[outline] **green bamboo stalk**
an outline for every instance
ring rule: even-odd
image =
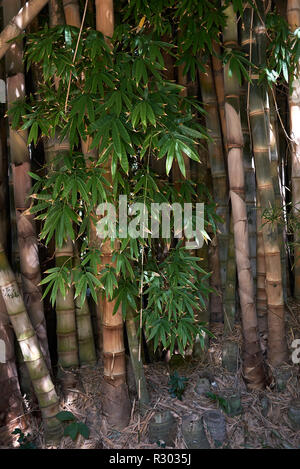
[[[236,312],[236,271],[235,252],[234,239],[233,220],[231,214],[230,223],[230,232],[228,250],[227,272],[226,287],[224,297],[224,336],[229,335],[233,332],[235,320]]]
[[[88,303],[86,298],[81,307],[80,297],[75,297],[76,319],[77,332],[78,340],[78,344],[79,360],[81,365],[91,365],[96,363],[96,355],[92,324]],[[76,249],[74,260],[75,265],[79,265],[80,261],[79,256]]]
[[[252,82],[250,88],[249,114],[251,127],[252,143],[255,161],[257,187],[261,203],[263,224],[262,228],[266,265],[266,288],[268,304],[268,357],[271,364],[276,367],[287,359],[287,353],[285,331],[285,313],[282,284],[282,270],[280,256],[280,250],[278,242],[278,232],[276,224],[268,223],[263,215],[265,210],[275,207],[275,197],[271,171],[269,142],[264,105],[266,92],[263,88],[258,86],[258,77],[256,73],[251,73]],[[256,66],[262,66],[265,62],[265,48],[266,40],[265,27],[262,22],[264,18],[264,9],[261,1],[257,2],[259,10],[259,15],[254,12],[253,33],[252,53],[251,60]],[[244,14],[245,31],[250,41],[250,30],[252,10],[246,7]]]
[[[281,182],[279,174],[279,162],[278,147],[277,116],[275,108],[273,99],[270,99],[270,142],[271,164],[271,170],[274,189],[275,197],[275,204],[277,211],[281,211],[282,209],[283,196],[281,186]],[[278,238],[280,250],[282,270],[282,274],[283,290],[284,302],[287,298],[287,272],[286,257],[287,255],[284,242],[285,236],[284,230],[284,226],[281,222],[278,225]]]
[[[59,401],[50,375],[45,361],[42,354],[37,336],[27,313],[13,273],[8,262],[2,245],[0,243],[0,287],[9,317],[18,341],[38,400],[44,423],[47,440],[56,440],[61,437],[62,433],[61,423],[55,417],[59,410]]]
[[[204,107],[207,112],[206,117],[206,125],[209,134],[212,140],[208,144],[209,158],[213,182],[213,191],[214,199],[217,205],[217,214],[223,219],[223,223],[218,223],[218,231],[217,239],[222,295],[224,295],[226,280],[226,274],[228,251],[228,242],[229,238],[228,231],[229,220],[228,203],[227,179],[224,160],[222,140],[220,123],[219,119],[218,108],[214,86],[211,62],[209,58],[205,66],[205,72],[201,72],[199,76],[200,80],[201,90]]]
[[[57,329],[57,345],[59,364],[64,368],[76,367],[79,365],[78,356],[78,350],[76,330],[75,305],[74,300],[74,289],[72,286],[66,290],[66,294],[64,297],[58,290],[56,301]],[[49,171],[53,170],[53,161],[57,154],[62,154],[69,151],[69,143],[67,140],[60,142],[57,136],[44,142],[45,157],[49,167]],[[73,244],[71,240],[67,238],[61,247],[56,247],[55,256],[56,266],[60,267],[64,265],[71,268],[73,256]]]
[[[132,366],[136,384],[137,391],[139,390],[141,409],[143,411],[145,411],[150,401],[144,372],[142,360],[139,359],[139,345],[138,341],[136,324],[133,310],[129,308],[126,315],[126,326],[128,342]]]
[[[241,122],[244,142],[243,153],[243,158],[245,178],[245,201],[247,209],[247,213],[249,236],[250,260],[252,272],[255,291],[256,291],[257,275],[257,260],[256,256],[257,242],[257,231],[256,229],[257,225],[256,221],[257,216],[256,211],[256,184],[254,166],[254,160],[251,147],[250,134],[247,111],[247,104],[248,98],[247,89],[247,85],[241,89],[240,101],[241,105],[240,107],[241,111]]]

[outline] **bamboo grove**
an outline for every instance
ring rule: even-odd
[[[60,396],[79,386],[73,371],[81,367],[104,367],[100,391],[103,414],[111,426],[124,429],[129,423],[131,407],[126,380],[126,356],[130,357],[135,380],[140,413],[147,409],[151,400],[143,367],[143,359],[160,359],[167,352],[205,361],[212,322],[224,323],[223,357],[235,347],[231,337],[237,323],[241,323],[243,334],[242,373],[250,391],[265,389],[275,371],[291,359],[287,348],[285,318],[287,297],[300,298],[299,119],[300,1],[254,1],[130,0],[1,0],[0,5],[0,95],[1,109],[0,184],[0,338],[5,344],[5,361],[0,363],[0,439],[25,418],[24,395],[39,406],[48,442],[59,441],[63,430],[57,417]],[[150,227],[145,219],[153,204],[196,206],[196,202],[204,202],[203,244],[187,250],[189,240],[181,234],[174,216],[169,215],[170,229],[166,236],[152,232],[160,221],[159,211]],[[99,210],[100,204],[115,204],[127,197],[115,220],[108,211]],[[184,220],[185,234],[195,226],[195,214]],[[126,209],[134,202],[144,207],[137,213]],[[107,237],[100,239],[98,230],[105,225]],[[122,230],[122,217],[127,219],[128,230]],[[117,235],[109,236],[113,227]]]

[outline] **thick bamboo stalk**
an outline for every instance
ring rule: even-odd
[[[267,129],[264,105],[265,101],[264,96],[265,91],[258,85],[258,77],[256,73],[251,73],[252,83],[250,87],[250,110],[249,114],[251,127],[252,143],[255,160],[257,186],[261,204],[263,224],[262,228],[266,266],[266,288],[268,304],[268,356],[270,363],[274,366],[279,365],[287,359],[287,353],[285,331],[285,311],[282,284],[282,270],[280,256],[280,250],[278,242],[278,232],[276,224],[267,223],[263,215],[264,211],[275,207],[275,197],[271,171],[269,141]],[[258,1],[259,15],[254,12],[254,36],[255,42],[252,47],[252,60],[255,65],[262,66],[265,61],[265,27],[262,22],[264,15],[262,3]],[[248,31],[248,39],[250,37],[251,9],[246,8],[244,15],[245,26]]]
[[[63,0],[63,5],[66,23],[67,24],[71,26],[80,27],[81,20],[80,19],[80,13],[78,0]]]
[[[275,197],[275,202],[277,211],[282,210],[283,200],[282,186],[281,184],[279,163],[278,146],[277,117],[274,105],[273,99],[270,99],[270,142],[271,164],[271,170],[273,182]],[[285,235],[285,229],[283,223],[278,223],[278,239],[280,248],[281,258],[282,271],[283,293],[285,302],[287,298],[287,269],[286,260],[287,254],[284,243]]]
[[[76,329],[74,294],[74,288],[70,287],[66,292],[65,298],[58,290],[56,301],[57,329],[57,345],[59,364],[64,368],[77,367],[79,363],[78,360],[78,351]],[[49,166],[49,171],[52,170],[53,161],[57,154],[62,154],[69,151],[69,141],[60,142],[58,136],[54,138],[50,138],[44,143],[45,159]],[[73,244],[71,240],[67,238],[61,248],[56,246],[55,255],[56,265],[61,266],[65,265],[71,268],[73,255]]]
[[[14,333],[11,326],[4,301],[0,293],[0,339],[4,344],[5,359],[3,363],[0,359],[0,388],[1,392],[0,407],[0,444],[5,445],[9,444],[11,437],[11,433],[15,427],[23,427],[23,422],[21,417],[23,413],[22,398],[19,383],[15,359]],[[8,223],[9,219],[8,212],[8,197],[7,176],[8,172],[6,152],[6,127],[4,124],[5,105],[1,102],[0,107],[1,136],[0,138],[0,230],[0,242],[7,249]],[[0,79],[4,79],[4,68],[2,63],[0,63]]]
[[[255,290],[256,290],[257,274],[257,260],[256,256],[257,242],[257,231],[256,229],[257,225],[256,220],[257,216],[256,211],[256,184],[254,166],[254,160],[251,147],[249,123],[248,124],[247,105],[248,98],[247,91],[247,86],[241,90],[240,102],[241,104],[241,122],[244,142],[243,153],[243,158],[245,178],[245,201],[247,209],[249,239],[250,255],[250,260]]]
[[[231,213],[230,222],[230,226],[226,275],[226,283],[224,295],[224,336],[232,332],[234,325],[236,310],[236,267],[235,262],[234,235],[233,216]],[[230,77],[228,73],[228,64],[222,70],[222,65],[218,59],[218,67],[216,73],[222,71],[222,75],[223,81],[219,76],[218,80],[219,110],[221,119],[224,145],[226,154],[228,154],[229,149],[227,140],[228,134],[226,123],[226,119],[224,103],[233,103],[239,111],[239,93],[240,89],[235,77]],[[227,22],[223,32],[223,42],[225,47],[238,48],[237,35],[236,18],[231,4],[225,11],[227,18]],[[226,347],[227,342],[223,345]]]
[[[253,281],[250,263],[248,231],[247,215],[246,206],[244,198],[244,174],[242,149],[243,143],[243,139],[238,109],[228,102],[225,102],[225,110],[227,129],[228,157],[228,167],[233,219],[237,269],[239,282],[239,292],[242,315],[242,321],[244,341],[243,348],[243,362],[244,376],[250,389],[263,389],[265,382],[265,376],[263,358],[258,337],[257,320],[254,295]]]
[[[50,440],[60,438],[62,431],[61,423],[55,417],[59,410],[59,403],[57,395],[45,361],[43,357],[37,337],[26,310],[16,282],[15,277],[9,265],[4,251],[2,245],[0,245],[0,287],[10,320],[21,348],[22,352],[39,404],[42,414],[47,437]]]
[[[41,278],[38,247],[35,227],[34,216],[28,213],[30,202],[28,198],[31,187],[31,179],[28,173],[30,170],[30,161],[27,143],[27,131],[18,130],[13,130],[10,124],[9,129],[10,156],[12,167],[14,198],[16,214],[16,220],[22,282],[23,297],[26,304],[29,316],[38,337],[48,368],[51,369],[51,364],[47,336],[45,319],[42,298],[42,291],[39,285]],[[25,81],[22,58],[23,56],[22,43],[18,40],[9,51],[6,58],[7,80],[7,92],[8,110],[14,101],[25,98]],[[13,2],[6,0],[3,3],[5,24],[8,24],[10,20],[21,7],[21,2],[17,0]]]
[[[291,154],[292,164],[292,201],[294,214],[297,216],[300,209],[300,132],[299,128],[300,106],[300,91],[299,76],[300,64],[295,72],[295,76],[291,84],[292,88],[292,92],[289,96],[289,100],[290,132],[292,140],[292,149]],[[300,234],[295,232],[294,237],[295,246],[294,251],[294,272],[295,277],[294,290],[294,295],[298,300],[300,297]],[[293,31],[300,26],[300,4],[299,0],[287,0],[287,17],[290,28]]]
[[[0,360],[0,388],[1,392],[0,407],[0,444],[5,445],[11,438],[11,433],[15,428],[23,425],[22,418],[23,412],[22,399],[15,360],[14,332],[13,331],[10,323],[5,304],[1,294],[0,299],[0,339],[5,345],[5,361],[3,364]]]
[[[228,251],[228,228],[229,220],[228,203],[227,180],[223,151],[220,122],[218,112],[218,108],[214,86],[211,63],[209,61],[205,66],[205,73],[200,73],[200,79],[202,98],[207,115],[206,116],[206,126],[212,140],[208,144],[209,158],[213,182],[213,191],[214,199],[217,205],[217,214],[222,217],[223,222],[218,224],[218,233],[217,238],[219,263],[220,267],[220,275],[222,294],[224,295],[226,280],[226,274]]]
[[[123,320],[121,306],[113,316],[115,301],[110,301],[106,298],[103,298],[102,305],[102,322],[103,344],[104,374],[103,401],[103,411],[110,425],[120,428],[124,427],[129,423],[130,410],[130,406],[127,386],[126,381],[126,371],[125,354],[123,334]],[[113,0],[95,0],[96,8],[96,29],[101,32],[108,38],[112,37],[114,28],[114,21]],[[101,253],[101,265],[113,266],[112,256],[111,241],[107,240],[100,245]],[[106,167],[108,173],[107,178],[111,183],[111,158],[109,158]],[[115,249],[119,248],[116,242]]]
[[[243,158],[243,136],[240,115],[239,83],[236,74],[230,76],[225,65],[224,76],[225,100],[225,111],[227,135],[228,161],[228,167],[233,224],[236,258],[239,286],[239,293],[241,309],[244,342],[243,347],[243,362],[244,376],[250,389],[260,389],[264,387],[265,377],[263,359],[258,336],[257,318],[255,304],[255,295],[250,260],[247,210],[245,200],[245,184]],[[237,33],[236,16],[231,4],[225,10],[227,17],[227,24],[223,34],[224,45],[228,47],[237,48]]]
[[[2,31],[0,35],[0,60],[12,45],[12,43],[7,42],[13,39],[21,33],[33,19],[41,10],[47,4],[48,0],[29,0],[10,21],[7,25]]]

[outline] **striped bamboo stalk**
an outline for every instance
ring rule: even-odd
[[[264,211],[275,207],[275,197],[271,170],[269,140],[265,110],[265,90],[258,86],[258,77],[256,73],[251,73],[252,82],[250,86],[249,114],[250,120],[252,141],[255,163],[257,187],[260,198],[263,224],[262,229],[266,267],[266,287],[268,306],[268,357],[271,364],[276,367],[287,359],[287,353],[285,331],[285,311],[282,284],[282,270],[280,256],[280,250],[278,242],[278,232],[276,224],[268,223],[264,216]],[[266,40],[265,27],[263,22],[264,16],[263,4],[260,0],[257,4],[259,9],[259,14],[254,13],[254,25],[253,37],[255,41],[252,45],[252,53],[251,60],[255,65],[262,66],[265,62],[265,48]],[[244,15],[245,27],[248,22],[248,32],[250,40],[250,29],[252,10],[246,7]]]
[[[296,216],[300,209],[300,135],[299,126],[300,104],[299,70],[297,70],[294,78],[291,84],[292,88],[292,92],[289,97],[290,132],[292,140],[291,162],[292,168],[292,200],[293,210]],[[295,245],[294,250],[294,295],[298,300],[300,297],[300,237],[299,233],[294,233],[294,241]],[[293,31],[300,26],[300,4],[299,0],[287,0],[287,17],[290,28]]]
[[[59,410],[59,403],[55,388],[50,375],[45,361],[42,354],[37,336],[28,316],[13,273],[8,262],[2,245],[0,245],[0,287],[9,317],[19,344],[38,400],[40,409],[42,413],[46,434],[46,439],[49,441],[59,439],[62,433],[61,423],[55,417]]]

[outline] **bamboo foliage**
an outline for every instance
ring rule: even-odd
[[[65,297],[59,290],[56,299],[57,333],[57,346],[59,363],[63,368],[78,367],[78,350],[76,328],[75,308],[74,297],[74,290],[72,286],[66,290]],[[54,138],[50,138],[44,143],[45,157],[51,172],[51,166],[57,154],[62,154],[70,150],[68,141],[59,142],[58,135]],[[61,247],[56,246],[55,255],[56,266],[60,267],[64,265],[71,266],[73,257],[73,244],[71,240],[67,238]]]
[[[60,422],[55,418],[59,410],[59,403],[57,395],[45,361],[43,357],[37,337],[28,315],[26,311],[24,303],[19,291],[14,275],[9,265],[4,251],[2,245],[0,245],[0,288],[6,307],[12,325],[22,352],[39,404],[42,414],[48,441],[49,440],[60,438],[62,429]]]
[[[300,133],[299,128],[300,106],[300,95],[299,72],[299,68],[291,84],[292,88],[292,92],[289,96],[290,133],[292,140],[292,149],[291,153],[292,163],[292,196],[293,210],[296,215],[299,213],[300,205]],[[294,247],[294,265],[295,277],[294,296],[299,299],[300,295],[300,238],[297,232],[294,236],[295,249]],[[287,17],[290,28],[293,31],[300,26],[300,5],[299,0],[287,0]]]
[[[250,100],[249,104],[250,110],[249,114],[250,120],[253,151],[254,152],[257,187],[261,205],[263,222],[262,229],[266,266],[266,289],[268,305],[268,356],[270,363],[274,366],[278,365],[285,361],[287,357],[284,320],[285,314],[282,285],[282,272],[280,256],[280,250],[278,242],[278,232],[276,224],[272,225],[266,221],[263,215],[264,211],[275,207],[275,197],[272,178],[270,160],[269,138],[267,130],[267,125],[264,106],[265,102],[263,89],[258,86],[258,76],[252,72],[252,83],[250,86]],[[254,14],[254,37],[255,41],[252,52],[252,60],[255,65],[262,65],[265,60],[265,28],[262,23],[264,12],[260,1],[259,3],[260,15]],[[248,18],[248,24],[250,27],[251,9],[247,8],[245,12],[245,18]],[[248,28],[248,36],[250,39],[250,31]]]
[[[87,301],[86,299],[81,307],[79,298],[75,298],[76,315],[76,319],[78,339],[79,359],[81,364],[91,364],[96,362],[96,354],[93,335],[91,316]],[[66,22],[69,25],[80,28],[81,23],[78,0],[64,0],[63,4]],[[90,156],[92,156],[94,160],[96,156],[96,151],[90,151],[89,147],[91,143],[89,137],[86,141],[81,140],[81,144],[82,150],[88,165]],[[78,253],[76,253],[75,259],[75,263],[79,263]],[[95,233],[93,232],[94,236],[93,237],[95,240]]]

